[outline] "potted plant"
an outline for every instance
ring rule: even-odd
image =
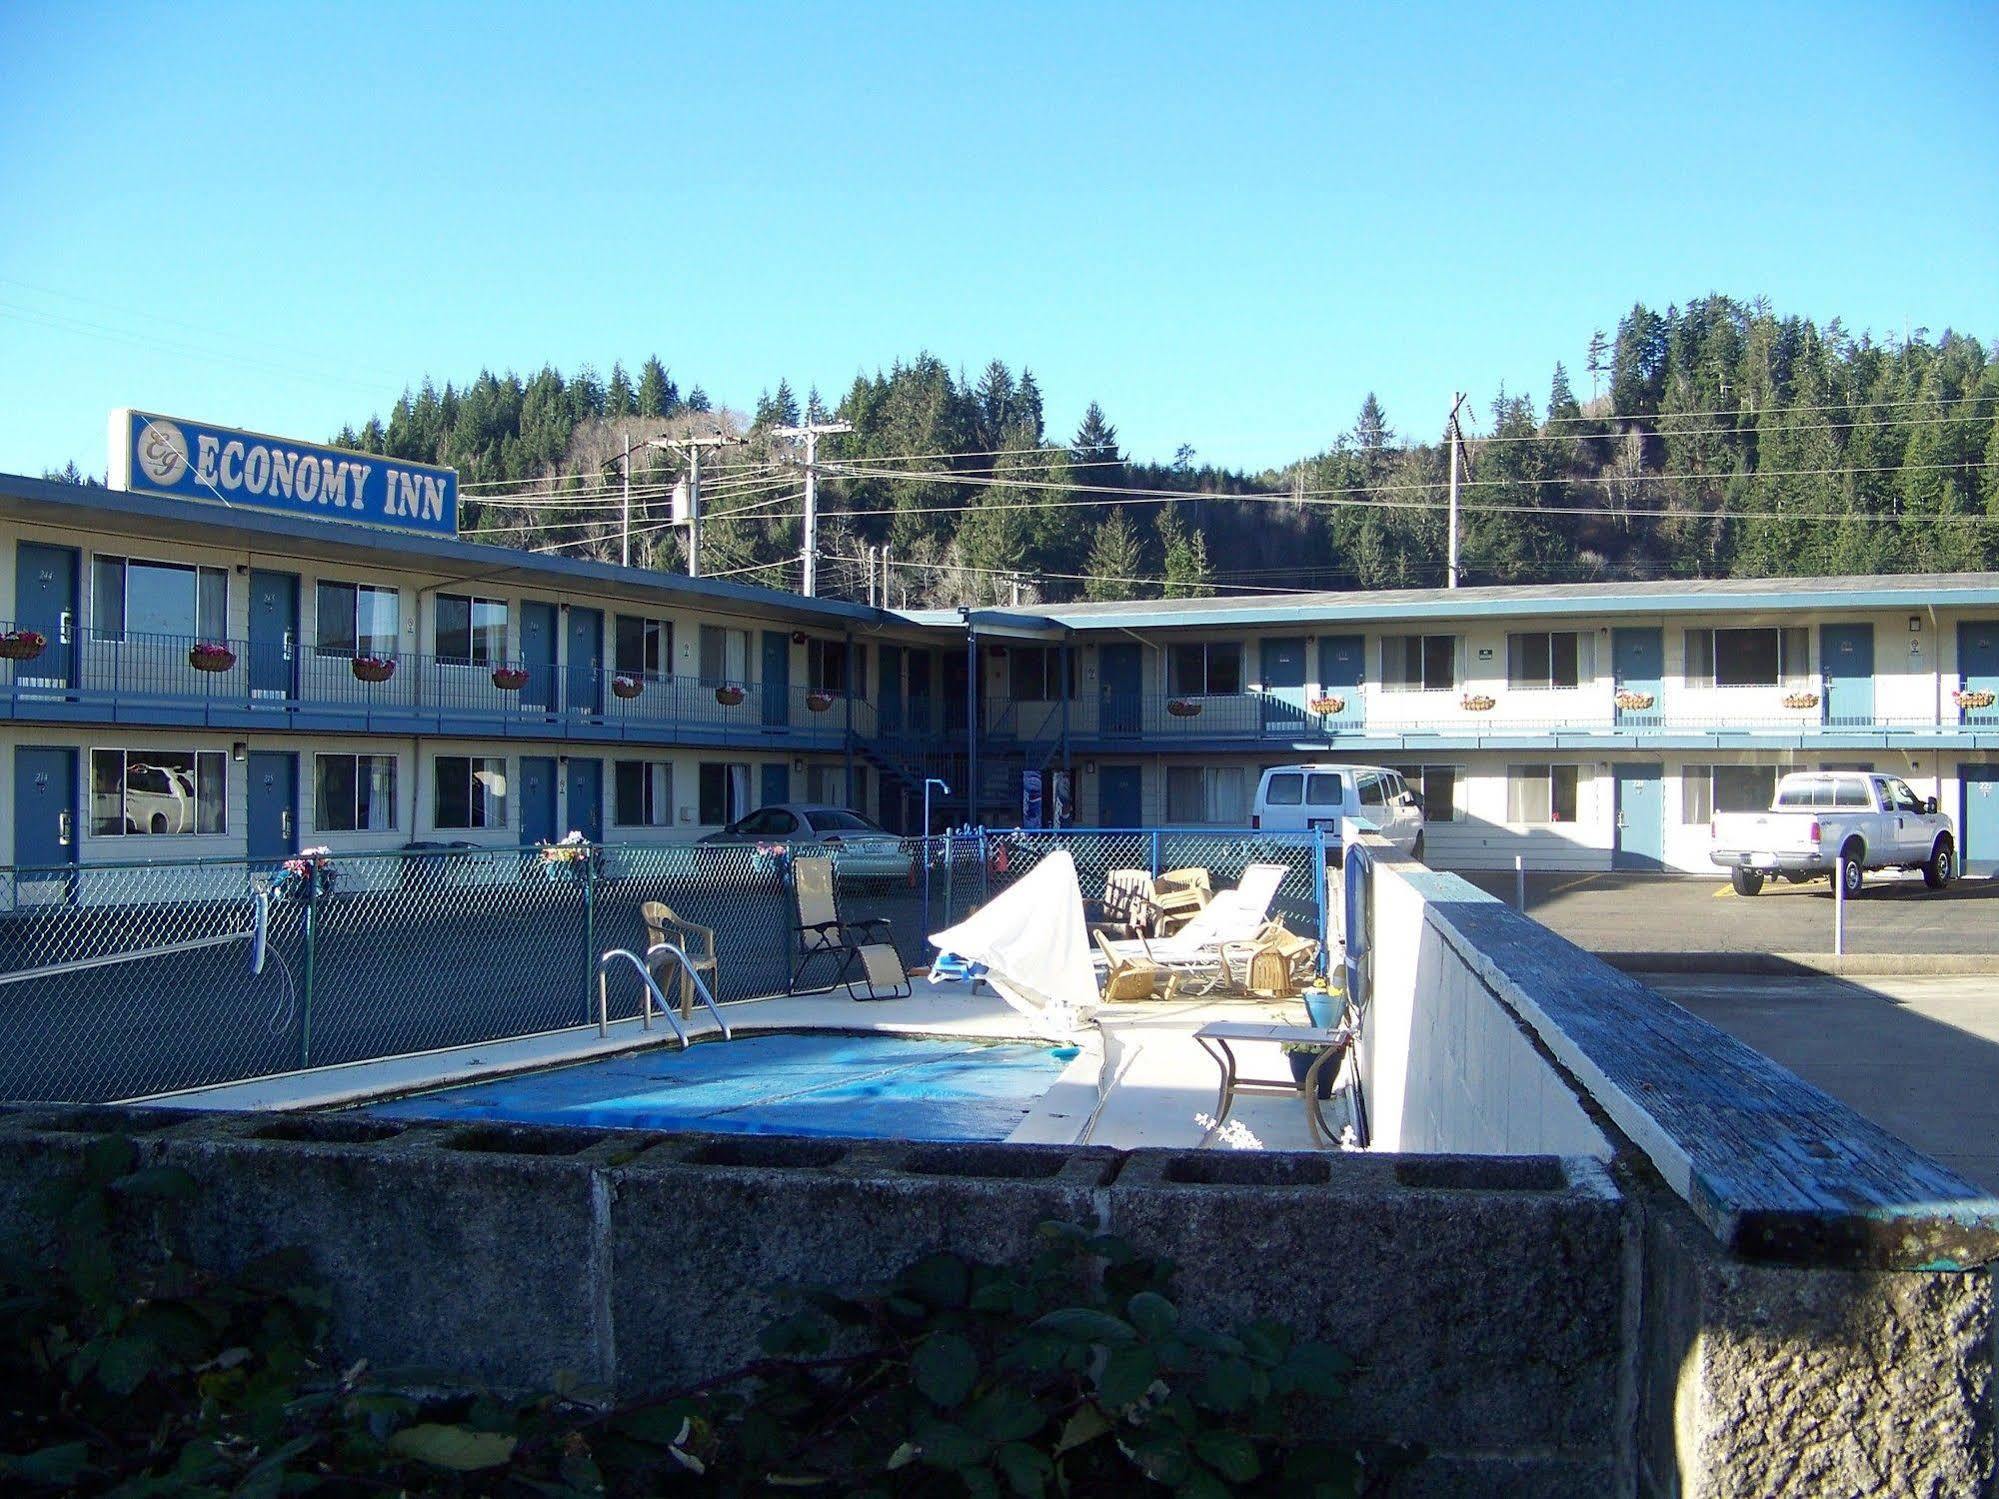
[[[1339,1024],[1341,1004],[1337,996],[1322,988],[1309,990],[1302,996],[1309,1022],[1315,1028],[1330,1030]],[[1302,1090],[1312,1065],[1321,1053],[1329,1048],[1314,1044],[1293,1042],[1283,1046],[1296,1083]],[[1341,1064],[1333,1060],[1321,1069],[1316,1090],[1321,1101],[1329,1099]]]
[[[1961,689],[1953,692],[1952,697],[1957,706],[1962,710],[1975,710],[1989,708],[1995,705],[1995,693],[1989,690]]]
[[[1799,691],[1787,695],[1783,700],[1783,706],[1792,710],[1807,710],[1817,708],[1820,703],[1820,697],[1817,693],[1808,691]]]
[[[739,706],[745,701],[746,693],[744,686],[732,683],[725,683],[714,688],[714,696],[718,704],[727,707]]]
[[[1325,716],[1342,713],[1346,706],[1346,701],[1343,697],[1329,695],[1312,699],[1308,706],[1314,714]]]
[[[226,672],[235,666],[236,654],[225,644],[217,642],[196,642],[189,651],[189,664],[197,671],[212,673]]]
[[[805,700],[808,710],[814,713],[822,713],[828,711],[833,705],[835,699],[832,693],[820,689],[808,693]]]
[[[353,677],[365,683],[382,683],[392,679],[396,669],[396,662],[393,658],[364,654],[352,657],[351,666]]]
[[[611,686],[614,696],[620,699],[629,700],[639,697],[644,689],[643,678],[626,674],[619,674],[613,677]]]
[[[30,629],[13,629],[0,634],[0,659],[23,661],[33,660],[41,654],[47,643],[46,637],[40,632]]]
[[[1461,709],[1471,712],[1486,712],[1496,708],[1496,699],[1489,695],[1481,693],[1479,694],[1467,694],[1461,698]]]
[[[1174,698],[1167,703],[1167,711],[1173,716],[1183,718],[1199,716],[1203,710],[1203,704],[1195,700],[1184,698]]]
[[[1620,690],[1615,697],[1615,706],[1621,711],[1641,711],[1653,708],[1655,701],[1655,695],[1648,693]]]
[[[284,877],[281,887],[286,893],[299,900],[309,900],[331,892],[335,884],[335,873],[330,849],[323,846],[303,849],[296,855],[284,861],[282,868]]]
[[[501,665],[492,670],[491,679],[495,687],[503,691],[519,691],[527,685],[529,678],[529,672],[524,666],[514,665]]]

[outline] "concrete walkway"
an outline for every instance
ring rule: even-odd
[[[1867,977],[1640,974],[1640,981],[1712,1022],[1988,1190],[1999,1192],[1999,976]]]

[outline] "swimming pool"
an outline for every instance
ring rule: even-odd
[[[686,1050],[659,1047],[546,1070],[419,1093],[365,1105],[361,1112],[386,1117],[750,1133],[963,1141],[1002,1140],[1014,1130],[1075,1054],[1040,1043],[996,1042],[873,1033],[767,1032],[696,1044]]]

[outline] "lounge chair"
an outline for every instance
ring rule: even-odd
[[[1219,964],[1225,945],[1255,941],[1266,933],[1269,908],[1289,867],[1277,864],[1250,864],[1236,889],[1218,892],[1180,930],[1169,937],[1109,942],[1102,950],[1107,958],[1142,956],[1170,966],[1211,966]]]
[[[1212,900],[1212,878],[1208,869],[1201,867],[1189,867],[1165,872],[1154,883],[1152,902],[1159,914],[1153,930],[1160,936],[1173,935]]]
[[[786,988],[787,995],[824,994],[844,985],[851,997],[871,999],[907,998],[913,990],[886,917],[848,921],[841,912],[833,857],[794,858],[791,869],[794,910],[795,964]],[[833,980],[822,987],[806,989],[799,984],[812,961],[824,957],[838,964]],[[868,989],[865,995],[855,994],[857,985]]]
[[[1154,898],[1156,882],[1146,869],[1111,869],[1105,876],[1104,895],[1100,901],[1086,904],[1086,919],[1093,931],[1101,930],[1126,938],[1156,930],[1160,912]]]
[[[718,986],[718,967],[714,930],[679,917],[664,903],[649,900],[641,905],[641,916],[646,928],[646,949],[648,954],[665,943],[681,948],[688,960],[679,977],[680,1010],[683,1019],[691,1015],[695,999],[694,973],[703,974],[711,996]]]

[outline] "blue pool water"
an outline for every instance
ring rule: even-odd
[[[1000,1140],[1010,1134],[1067,1063],[1046,1045],[874,1034],[781,1032],[699,1043],[685,1051],[663,1047],[543,1071],[411,1095],[367,1106],[364,1112],[385,1117],[777,1134],[963,1141]]]

